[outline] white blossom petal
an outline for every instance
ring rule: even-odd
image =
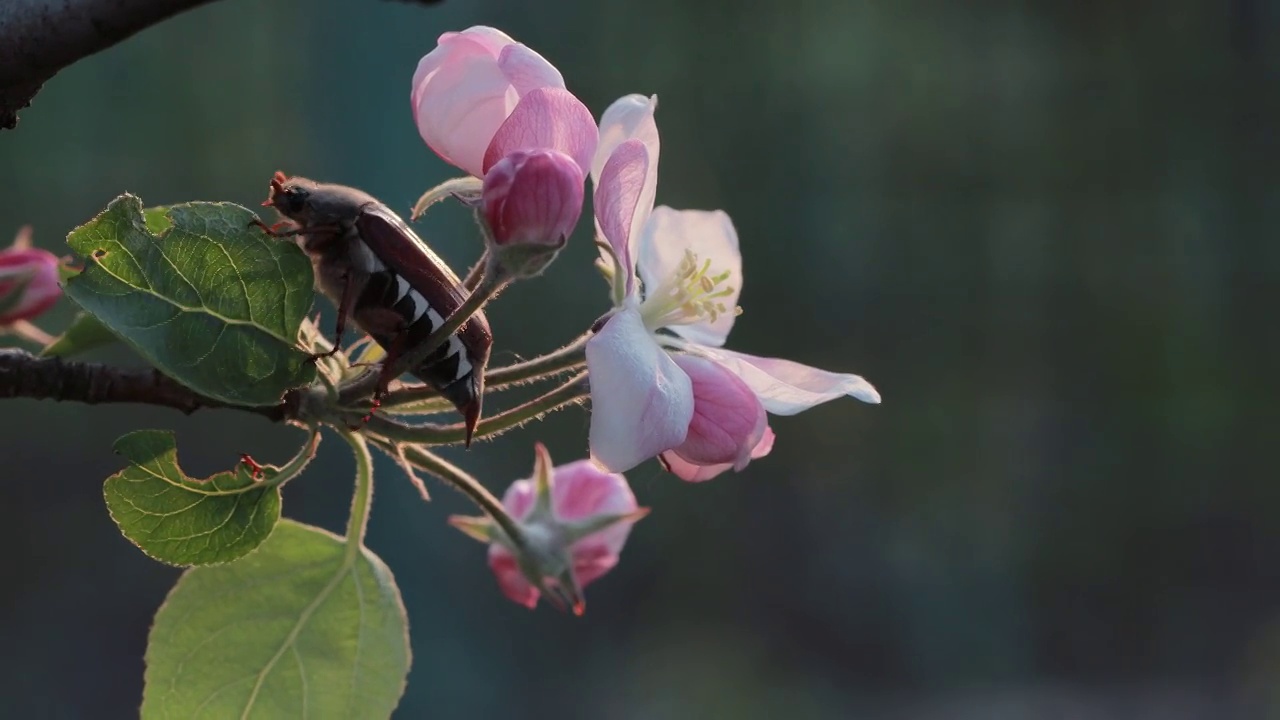
[[[623,472],[683,442],[693,415],[694,398],[690,379],[655,341],[645,328],[637,309],[629,305],[613,315],[587,343],[586,356],[591,386],[592,407],[589,440],[592,459],[612,472]]]
[[[646,178],[645,186],[651,189],[648,195],[653,198],[652,188],[656,188],[657,170],[660,146],[659,136],[654,117],[657,105],[657,96],[647,97],[637,94],[630,94],[614,102],[602,115],[599,127],[600,137],[591,169],[592,183],[598,183],[603,168],[616,147],[627,140],[636,139],[644,143],[649,153],[650,165]]]
[[[778,415],[793,415],[830,400],[845,396],[853,397],[867,403],[878,404],[882,400],[875,388],[861,376],[824,371],[785,359],[760,357],[721,349],[697,348],[699,352],[715,359],[737,374],[756,392],[767,412]]]
[[[639,238],[632,239],[638,272],[646,287],[652,289],[675,273],[688,250],[696,255],[699,268],[709,260],[708,276],[714,276],[727,271],[730,276],[715,288],[732,290],[726,295],[715,300],[725,308],[713,323],[709,320],[669,327],[674,332],[693,343],[716,347],[723,345],[735,321],[735,311],[743,283],[742,260],[736,231],[728,215],[724,211],[675,210],[665,205],[654,209]]]

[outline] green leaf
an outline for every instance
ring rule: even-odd
[[[297,347],[298,328],[313,299],[311,263],[293,243],[271,237],[248,224],[256,217],[251,211],[231,203],[192,203],[143,211],[139,198],[126,194],[115,199],[103,213],[67,236],[72,248],[87,259],[85,271],[67,281],[66,293],[164,373],[205,396],[240,405],[277,404],[285,391],[312,382],[316,373],[305,352]]]
[[[117,336],[113,333],[94,316],[84,312],[79,312],[65,332],[40,352],[42,356],[66,357],[117,342]]]
[[[186,570],[155,616],[147,650],[141,718],[306,718],[310,720],[389,717],[402,695],[410,662],[407,621],[400,594],[389,568],[367,548],[346,545],[341,538],[319,529],[285,519],[257,552],[235,563]]]
[[[266,540],[280,518],[281,502],[277,468],[263,467],[263,477],[255,480],[245,465],[239,463],[234,471],[218,473],[202,481],[186,476],[179,466],[173,432],[143,429],[118,438],[114,448],[131,466],[107,479],[103,491],[110,514],[124,535],[155,560],[176,565],[203,565],[233,561],[251,552]]]
[[[155,207],[146,208],[143,212],[145,224],[148,231],[154,235],[159,235],[169,228],[173,226],[173,224],[169,217],[169,211],[174,206],[153,206]]]

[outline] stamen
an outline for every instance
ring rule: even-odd
[[[677,325],[693,323],[708,319],[711,323],[729,311],[719,299],[734,295],[734,286],[724,284],[733,274],[729,271],[723,271],[712,275],[711,258],[699,261],[698,255],[686,248],[674,273],[649,291],[641,307],[641,313],[647,327],[651,330]],[[741,310],[735,307],[735,315]]]

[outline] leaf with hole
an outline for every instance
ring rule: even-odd
[[[114,199],[99,216],[69,234],[68,244],[86,259],[86,269],[66,282],[67,295],[128,343],[160,371],[203,395],[233,404],[256,406],[276,404],[287,390],[312,382],[316,372],[298,343],[298,328],[313,301],[312,272],[309,261],[293,243],[273,238],[249,224],[257,216],[236,204],[196,202],[143,211],[139,198],[126,194]]]
[[[284,519],[258,551],[234,563],[186,570],[157,613],[148,642],[141,718],[306,718],[310,720],[389,717],[402,696],[411,658],[406,614],[394,578],[384,563],[372,552],[318,528]]]
[[[142,430],[119,437],[114,448],[131,466],[107,479],[103,490],[109,512],[123,534],[154,560],[176,565],[200,565],[229,562],[250,553],[268,537],[281,517],[280,469],[264,465],[261,477],[255,479],[244,463],[203,480],[188,477],[179,466],[173,433],[168,431]]]

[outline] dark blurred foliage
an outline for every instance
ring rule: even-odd
[[[363,187],[400,209],[451,172],[419,140],[408,109],[409,76],[441,31],[482,23],[499,26],[553,60],[596,113],[624,92],[658,93],[663,147],[659,203],[728,210],[740,231],[748,275],[733,347],[866,375],[886,398],[879,408],[843,400],[773,423],[781,439],[771,457],[704,485],[684,485],[650,464],[629,474],[639,497],[656,511],[638,526],[617,570],[590,588],[585,618],[523,610],[500,597],[479,546],[443,524],[446,514],[471,510],[445,488],[424,505],[390,462],[382,461],[369,543],[395,570],[411,616],[415,662],[399,717],[707,718],[1265,718],[1280,705],[1280,485],[1270,444],[1280,439],[1276,314],[1280,276],[1280,6],[1261,0],[1057,3],[803,0],[761,4],[714,0],[449,2],[431,7],[363,0],[227,0],[179,17],[57,75],[0,145],[4,175],[0,230],[33,222],[38,244],[61,250],[64,234],[127,189],[153,205],[198,198],[257,203],[275,169]],[[197,475],[227,467],[244,451],[268,461],[285,459],[302,434],[227,411],[184,417],[166,410],[9,401],[0,417],[0,543],[0,717],[123,718],[137,714],[148,620],[179,572],[148,560],[116,533],[100,498],[99,483],[121,465],[110,444],[127,429],[175,428],[183,461]],[[514,288],[491,311],[500,363],[550,349],[579,332],[608,306],[584,226],[546,278]],[[529,471],[535,438],[565,462],[585,453],[586,414],[573,410],[487,446],[451,454],[497,490]],[[330,437],[313,471],[286,491],[287,515],[338,529],[348,505],[351,461]],[[465,212],[446,207],[424,222],[424,234],[460,266],[478,252]],[[71,315],[65,305],[43,323],[56,331]],[[94,359],[136,363],[118,347]]]

